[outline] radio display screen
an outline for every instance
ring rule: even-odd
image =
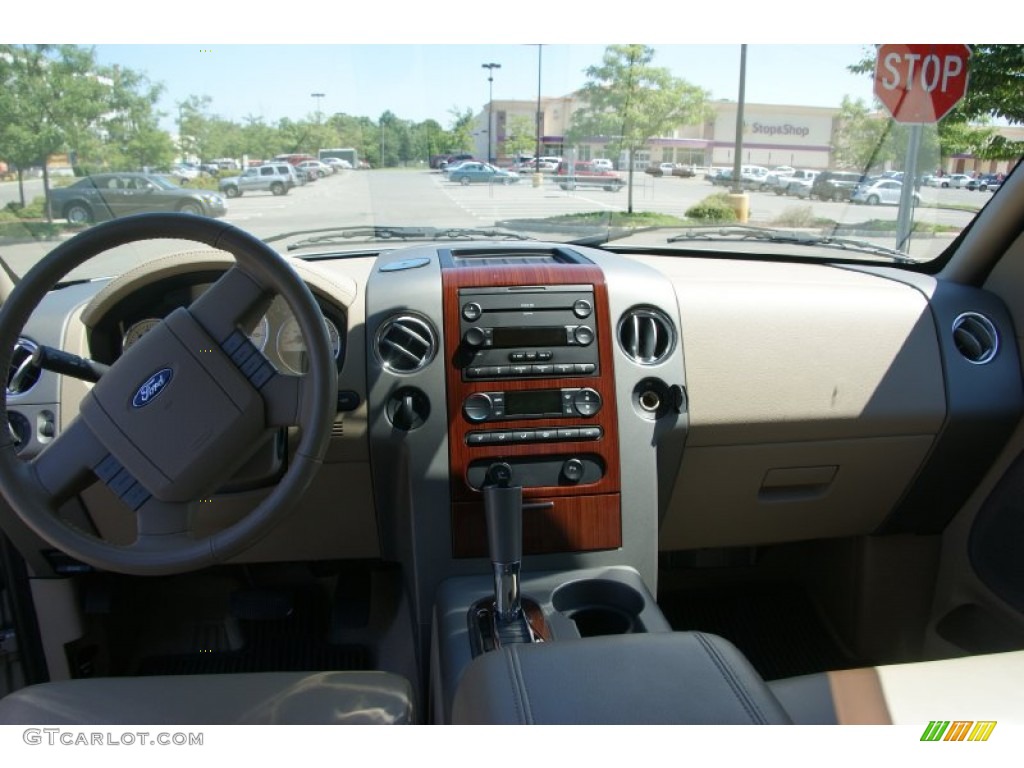
[[[541,327],[499,327],[492,329],[492,347],[499,348],[542,347],[567,346],[567,332],[565,326]]]
[[[561,414],[561,390],[527,390],[525,391],[505,391],[505,416],[551,414]]]

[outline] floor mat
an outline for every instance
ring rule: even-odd
[[[797,586],[748,586],[674,590],[660,596],[659,605],[674,630],[696,630],[716,634],[728,639],[740,649],[764,679],[769,680],[859,666],[860,662],[849,657],[832,637],[807,594]]]
[[[280,671],[372,670],[373,659],[369,649],[360,645],[341,645],[327,642],[327,626],[323,611],[301,596],[292,613],[285,618],[253,620],[238,619],[228,634],[237,635],[237,641],[228,641],[220,627],[199,626],[190,652],[145,657],[141,660],[136,675],[207,674]]]

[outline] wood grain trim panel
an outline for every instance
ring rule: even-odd
[[[548,456],[569,457],[582,454],[596,454],[604,461],[605,473],[599,482],[582,486],[548,486],[523,489],[524,501],[553,500],[556,506],[540,514],[535,510],[524,513],[524,552],[531,553],[609,549],[621,547],[621,515],[619,497],[621,485],[612,349],[614,326],[609,311],[607,288],[601,268],[591,264],[523,265],[492,265],[442,269],[444,354],[446,362],[450,482],[453,504],[453,552],[456,557],[486,556],[486,542],[480,493],[469,486],[466,473],[471,462],[483,459],[499,460],[521,456]],[[592,284],[594,291],[593,325],[597,332],[599,375],[477,381],[464,381],[455,362],[461,342],[459,289],[485,287],[573,285]],[[599,392],[604,404],[600,412],[592,418],[512,419],[474,425],[463,416],[462,403],[474,392],[556,389],[569,387],[591,387]],[[466,445],[466,435],[470,430],[564,428],[599,425],[604,433],[598,441],[560,442],[474,446]]]
[[[525,555],[618,549],[622,544],[621,509],[620,494],[602,494],[589,496],[557,497],[541,500],[553,502],[551,507],[526,509],[523,514],[523,551]],[[486,526],[482,502],[457,502],[452,505],[452,555],[457,558],[487,557]]]

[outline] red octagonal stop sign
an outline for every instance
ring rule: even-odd
[[[958,44],[906,45],[881,45],[878,50],[874,81],[874,92],[898,123],[934,123],[942,119],[962,98],[966,92],[970,51],[969,46]]]

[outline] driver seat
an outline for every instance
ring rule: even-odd
[[[322,672],[288,672],[80,679],[34,685],[17,691],[0,700],[0,725],[40,724],[89,724],[122,725],[199,724],[209,725],[246,724],[332,725],[337,724],[409,724],[413,722],[413,696],[410,682],[396,674],[374,671],[330,671]]]

